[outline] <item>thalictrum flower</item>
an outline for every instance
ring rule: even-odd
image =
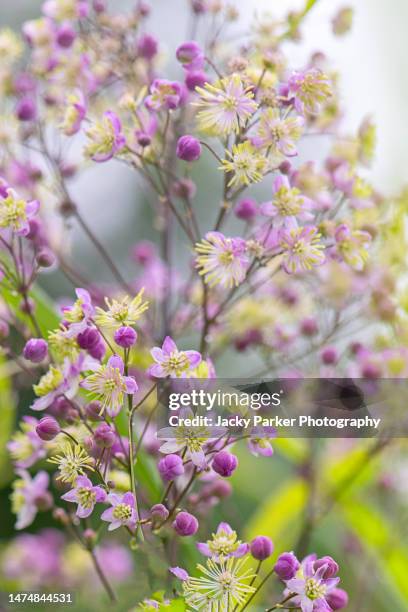
[[[314,568],[315,555],[309,555],[302,563],[295,577],[286,582],[287,588],[289,592],[294,593],[298,596],[294,601],[301,608],[302,612],[312,612],[315,610],[331,610],[326,601],[325,596],[333,590],[339,582],[340,578],[323,578],[327,569],[327,565],[322,565],[316,572]]]
[[[244,543],[237,539],[237,533],[232,529],[228,523],[221,522],[218,526],[216,532],[212,534],[212,539],[207,541],[206,543],[197,543],[197,547],[200,552],[207,557],[211,557],[216,561],[222,558],[231,557],[243,557],[248,551],[248,544]]]
[[[77,444],[73,446],[69,443],[66,443],[62,448],[59,454],[52,457],[48,460],[51,463],[58,465],[60,473],[57,479],[62,481],[71,483],[75,482],[78,477],[85,474],[85,470],[89,470],[93,471],[93,465],[94,461],[88,454],[83,447]]]
[[[271,147],[271,152],[274,153],[278,152],[286,156],[293,156],[297,154],[295,142],[301,137],[304,124],[304,120],[301,116],[282,118],[279,108],[267,108],[261,115],[256,134],[252,139],[254,146],[262,148]]]
[[[13,482],[13,491],[11,495],[12,510],[17,516],[16,529],[23,529],[32,523],[36,515],[39,508],[43,504],[49,500],[48,486],[49,482],[49,475],[44,471],[40,471],[33,479],[26,470],[16,470],[17,475],[21,477]]]
[[[352,230],[347,226],[343,224],[338,227],[335,233],[336,245],[336,251],[340,258],[345,261],[348,265],[357,270],[362,270],[368,258],[368,254],[367,250],[371,242],[371,236],[368,232],[357,230]]]
[[[81,386],[93,393],[95,399],[101,402],[101,415],[105,410],[112,417],[116,416],[120,411],[124,403],[124,398],[126,394],[133,395],[139,387],[133,377],[123,375],[124,371],[124,364],[122,359],[118,355],[113,355],[105,365],[100,365],[96,371],[81,382]]]
[[[173,339],[167,335],[161,348],[155,347],[151,350],[151,354],[156,363],[149,367],[149,374],[155,377],[161,378],[169,376],[172,377],[185,377],[189,371],[197,367],[201,360],[201,355],[199,352],[192,350],[183,351],[178,349]]]
[[[102,162],[110,160],[114,155],[122,150],[126,144],[126,140],[124,136],[121,132],[121,123],[117,115],[113,111],[108,111],[104,113],[102,120],[97,122],[90,128],[86,132],[89,141],[84,150],[85,154],[90,157],[93,161]]]
[[[76,503],[78,504],[76,515],[80,518],[87,518],[92,512],[96,503],[99,502],[104,502],[107,496],[103,488],[93,485],[91,481],[85,476],[79,476],[75,482],[75,487],[60,497],[66,501]]]
[[[39,202],[35,200],[28,202],[18,196],[18,195],[12,188],[7,188],[4,194],[0,194],[0,229],[9,229],[21,236],[26,236],[29,232],[30,228],[29,224],[29,220],[35,216],[39,209]]]
[[[182,96],[182,87],[180,83],[173,81],[169,81],[165,79],[155,79],[150,87],[150,94],[146,99],[145,103],[148,109],[158,111],[162,109],[173,110],[179,106]]]
[[[43,14],[57,21],[68,21],[87,16],[89,12],[89,7],[86,0],[46,0],[42,7]]]
[[[320,70],[312,67],[311,69],[300,72],[293,73],[289,80],[289,90],[294,96],[296,109],[299,113],[303,113],[317,114],[322,106],[332,95],[332,87],[327,75]]]
[[[110,522],[108,529],[110,531],[114,530],[122,526],[127,526],[132,529],[134,529],[136,524],[137,516],[135,508],[135,501],[134,496],[130,491],[121,496],[111,492],[107,497],[107,501],[113,506],[102,513],[101,518],[104,521]]]
[[[198,254],[196,261],[196,265],[199,269],[199,273],[205,277],[205,282],[211,286],[220,284],[224,287],[231,288],[240,284],[245,278],[249,263],[246,241],[240,237],[232,238],[225,237],[221,232],[212,231],[207,233],[205,237],[201,242],[196,244],[195,249]]]
[[[261,455],[267,457],[272,456],[273,454],[272,440],[276,437],[276,429],[272,427],[254,427],[250,433],[250,437],[248,441],[248,447],[252,454],[255,456]]]
[[[266,202],[261,205],[261,211],[263,215],[274,218],[273,228],[276,229],[283,226],[289,228],[297,228],[297,218],[303,221],[310,220],[314,216],[309,212],[312,205],[312,201],[301,194],[300,190],[295,187],[291,187],[288,179],[285,175],[280,175],[274,180],[273,187],[273,200],[270,202]]]
[[[39,460],[45,457],[46,453],[43,442],[36,433],[35,429],[39,420],[29,416],[24,416],[20,424],[21,431],[16,432],[8,443],[7,448],[15,465],[20,468],[26,468],[30,467]]]
[[[222,166],[219,168],[233,175],[229,181],[228,186],[246,186],[261,181],[267,166],[267,159],[260,151],[255,148],[249,140],[232,146],[232,152],[226,151],[228,159],[222,160]]]
[[[95,322],[100,326],[114,329],[124,326],[131,326],[135,324],[148,307],[148,302],[143,302],[143,297],[144,289],[142,288],[136,296],[132,299],[128,296],[123,297],[121,300],[112,299],[111,301],[107,298],[104,299],[107,306],[107,310],[97,307],[96,310]]]
[[[197,116],[198,123],[201,130],[220,135],[230,134],[232,132],[237,132],[254,113],[258,106],[254,99],[254,95],[250,88],[245,87],[240,76],[236,74],[222,79],[213,84],[206,83],[204,87],[197,87],[196,90],[200,96],[199,100],[195,104],[200,110]]]
[[[67,96],[63,119],[60,124],[60,128],[66,136],[70,136],[74,135],[80,130],[82,122],[86,115],[86,105],[84,97],[81,91],[79,90]]]
[[[89,292],[82,288],[77,288],[75,291],[77,299],[71,307],[64,307],[62,311],[65,321],[69,323],[69,326],[65,333],[66,337],[75,337],[86,329],[90,323],[95,312]]]
[[[280,240],[280,246],[283,250],[283,257],[282,264],[287,273],[291,274],[293,273],[311,270],[313,267],[321,265],[325,261],[324,246],[320,241],[320,235],[316,227],[311,226],[283,231]]]

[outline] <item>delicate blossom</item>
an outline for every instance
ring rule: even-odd
[[[252,429],[248,441],[248,447],[251,452],[254,456],[262,456],[269,457],[273,455],[273,451],[272,442],[275,437],[276,439],[276,429],[268,426],[262,427],[257,426]]]
[[[111,504],[111,508],[109,508],[102,513],[101,518],[104,521],[110,522],[108,529],[110,531],[114,530],[122,526],[126,526],[133,530],[136,524],[137,518],[134,495],[130,491],[121,496],[115,493],[108,494],[107,501]]]
[[[249,265],[249,258],[247,254],[247,248],[246,241],[240,237],[232,238],[225,237],[221,232],[212,231],[207,233],[204,239],[196,245],[195,249],[198,254],[196,261],[196,265],[201,275],[204,275],[206,283],[212,286],[219,284],[224,287],[229,288],[240,285],[245,278]]]
[[[123,406],[125,394],[132,395],[137,391],[138,387],[136,382],[133,377],[128,376],[124,376],[124,364],[122,359],[118,355],[113,355],[108,361],[106,365],[101,365],[97,370],[82,381],[81,386],[88,390],[93,394],[95,399],[101,402],[101,415],[105,410],[111,416],[116,416],[120,411]]]
[[[192,350],[179,350],[173,339],[167,335],[161,348],[155,347],[151,350],[151,354],[156,363],[149,367],[149,371],[150,375],[160,378],[167,377],[185,377],[189,371],[197,367],[201,360],[201,356],[199,352]]]
[[[141,289],[137,295],[131,299],[128,295],[119,300],[105,298],[107,310],[97,307],[96,310],[95,322],[102,327],[113,328],[119,328],[123,326],[131,326],[135,324],[148,307],[148,302],[143,302],[143,297],[144,289]]]
[[[368,232],[359,230],[352,230],[344,224],[337,228],[335,233],[336,245],[336,251],[341,259],[342,259],[353,268],[357,270],[362,270],[368,258],[368,252],[367,250],[371,242],[371,236]]]
[[[197,543],[197,547],[200,552],[207,557],[211,557],[217,560],[228,557],[243,557],[248,551],[248,544],[240,542],[237,537],[237,533],[232,529],[228,523],[222,522],[218,525],[216,532],[212,534],[212,538],[205,543]]]
[[[66,501],[76,503],[78,504],[76,513],[79,518],[87,518],[92,512],[96,503],[99,502],[104,502],[106,498],[106,492],[100,486],[94,486],[87,476],[79,476],[76,480],[75,487],[60,497]]]
[[[20,424],[20,430],[15,433],[7,444],[7,448],[15,465],[20,468],[28,468],[46,455],[43,442],[36,433],[36,427],[38,423],[37,419],[29,416],[24,416]]]
[[[294,96],[296,110],[301,113],[317,114],[322,106],[332,95],[332,87],[327,75],[320,70],[315,68],[310,69],[302,72],[296,72],[289,78],[289,90]]]
[[[7,188],[4,193],[0,193],[0,228],[9,229],[21,236],[26,236],[29,232],[30,228],[29,224],[29,220],[35,216],[39,209],[39,202],[35,200],[28,202],[18,196],[18,195],[13,189]]]
[[[89,292],[82,288],[77,288],[75,291],[77,299],[71,307],[64,307],[62,310],[65,321],[69,323],[69,328],[65,331],[65,335],[70,338],[76,336],[85,330],[90,323],[95,312]]]
[[[93,471],[94,460],[90,457],[83,447],[77,444],[73,446],[69,443],[65,443],[60,452],[48,460],[49,462],[57,465],[60,473],[56,480],[72,483],[81,475],[85,475],[85,470],[89,470]]]
[[[233,132],[237,132],[254,113],[258,106],[254,99],[254,95],[250,88],[245,87],[240,76],[236,74],[222,79],[213,84],[206,83],[204,87],[197,87],[196,90],[200,97],[195,104],[200,110],[197,116],[199,128],[212,134],[223,135]]]
[[[61,120],[60,128],[66,136],[71,136],[79,132],[82,122],[86,115],[86,105],[84,97],[81,91],[77,91],[67,96],[66,104],[62,121]]]
[[[280,174],[274,181],[273,186],[273,200],[270,202],[266,202],[261,205],[261,211],[263,215],[270,217],[274,220],[273,228],[276,229],[283,226],[289,228],[298,227],[297,219],[304,221],[310,220],[313,216],[310,211],[312,205],[312,201],[301,194],[300,190],[295,187],[291,187],[288,178]]]
[[[247,186],[253,183],[260,182],[267,167],[267,160],[260,151],[255,148],[249,140],[239,144],[233,145],[232,152],[226,151],[228,159],[223,159],[221,169],[228,173],[232,174],[227,186]]]
[[[146,104],[147,108],[154,111],[158,111],[162,109],[173,110],[177,108],[180,104],[182,96],[182,86],[177,82],[164,79],[155,79],[150,87],[150,94],[146,99]]]
[[[254,146],[262,148],[271,147],[271,152],[274,153],[278,152],[286,156],[293,156],[297,154],[296,143],[302,135],[302,131],[304,124],[304,120],[301,116],[282,118],[279,109],[272,107],[265,110],[262,114],[257,128],[256,135],[251,139]]]
[[[121,123],[117,115],[113,111],[108,111],[104,113],[102,120],[94,123],[86,132],[89,141],[85,148],[85,154],[90,157],[93,161],[100,162],[108,161],[125,147],[126,140],[121,131]]]
[[[303,612],[312,612],[315,610],[329,611],[331,609],[328,605],[325,598],[337,585],[340,579],[337,577],[325,577],[328,565],[323,563],[317,570],[315,566],[316,556],[312,554],[302,562],[301,567],[298,571],[296,576],[286,582],[288,591],[297,595],[295,601],[300,607]]]
[[[80,376],[81,372],[95,366],[96,362],[92,359],[87,357],[83,354],[79,354],[78,358],[73,362],[66,358],[61,366],[50,365],[49,369],[33,387],[34,392],[38,399],[35,400],[31,406],[31,410],[44,410],[50,406],[58,397],[63,395],[68,399],[72,399],[76,394],[78,389]]]
[[[280,240],[280,245],[283,250],[283,259],[282,264],[286,272],[290,274],[310,270],[314,267],[322,264],[325,259],[324,251],[324,246],[320,241],[320,235],[316,227],[308,226],[302,228],[292,229],[283,233]]]
[[[49,476],[45,471],[39,471],[33,479],[26,470],[16,470],[17,475],[21,477],[13,482],[13,491],[11,494],[12,510],[17,516],[16,529],[23,529],[32,523],[40,507],[49,506],[50,496],[48,492]]]

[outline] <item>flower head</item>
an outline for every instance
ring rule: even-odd
[[[131,395],[137,391],[138,387],[136,382],[133,377],[124,376],[124,364],[122,359],[118,355],[113,355],[105,365],[101,365],[96,371],[88,376],[80,385],[92,392],[97,400],[101,402],[101,413],[106,410],[110,416],[116,416],[120,411],[123,405],[125,393]]]
[[[21,477],[13,482],[13,491],[11,494],[12,510],[17,516],[16,529],[23,529],[32,523],[39,508],[49,505],[50,496],[48,492],[49,476],[45,471],[40,471],[33,479],[26,470],[17,470],[17,474]]]
[[[213,84],[206,83],[204,87],[197,87],[196,90],[200,97],[196,105],[200,110],[197,116],[198,123],[201,130],[220,135],[230,134],[232,132],[237,132],[254,113],[258,106],[254,99],[254,95],[250,88],[245,87],[240,76],[236,74],[222,79]]]
[[[95,312],[89,292],[82,288],[77,288],[75,291],[77,299],[71,307],[64,307],[62,311],[64,318],[69,324],[69,328],[65,334],[69,337],[76,336],[85,330],[93,316]]]
[[[299,189],[290,186],[289,180],[286,176],[280,175],[274,180],[273,189],[273,200],[270,202],[266,202],[261,205],[261,211],[265,216],[272,217],[274,221],[274,229],[283,226],[289,228],[297,227],[297,219],[304,220],[309,220],[314,216],[309,212],[312,203],[311,200],[302,195]]]
[[[204,239],[199,243],[197,243],[195,249],[198,254],[196,261],[196,265],[199,269],[201,275],[204,275],[206,283],[212,286],[220,284],[224,287],[231,288],[240,284],[245,278],[249,263],[247,252],[246,240],[238,237],[234,238],[229,238],[225,236],[220,232],[211,231],[207,233]]]
[[[35,200],[28,202],[20,198],[16,192],[12,188],[7,188],[4,194],[0,194],[0,229],[10,229],[18,235],[25,236],[30,232],[29,220],[35,216],[39,209],[39,202]]]
[[[85,476],[78,476],[75,482],[75,487],[60,497],[66,501],[76,503],[78,504],[76,515],[80,518],[87,518],[92,512],[96,503],[99,502],[104,502],[106,498],[106,492],[100,486],[93,486],[92,482]]]
[[[280,245],[283,250],[283,266],[287,273],[291,274],[297,272],[308,271],[314,267],[323,264],[325,260],[324,250],[324,246],[320,241],[320,235],[315,227],[308,226],[303,228],[293,229],[283,232],[280,239]]]
[[[49,370],[41,378],[38,384],[34,385],[33,389],[38,399],[35,400],[31,406],[31,410],[43,410],[47,408],[52,404],[54,400],[63,395],[68,399],[72,399],[75,395],[78,389],[80,375],[82,371],[95,366],[96,362],[92,359],[80,353],[75,361],[66,358],[61,366],[57,367],[51,364]]]
[[[321,107],[332,94],[332,87],[327,75],[320,70],[315,68],[310,69],[302,72],[296,72],[289,78],[289,91],[294,95],[295,101],[295,107],[298,112],[303,114],[307,113],[312,114],[317,114]]]
[[[273,455],[272,441],[276,436],[276,429],[272,427],[255,427],[251,430],[249,439],[248,440],[248,447],[251,452],[254,456],[262,456],[269,457]]]
[[[104,511],[101,516],[101,519],[110,523],[108,530],[111,531],[123,526],[127,526],[134,530],[136,524],[137,516],[135,508],[135,502],[134,495],[130,492],[128,492],[123,495],[119,495],[111,492],[107,497],[107,501],[113,506]]]
[[[128,295],[119,300],[114,299],[110,301],[108,298],[105,298],[105,302],[108,308],[106,311],[98,307],[96,309],[95,323],[103,327],[113,328],[117,329],[123,326],[131,326],[135,324],[148,307],[148,302],[143,302],[143,297],[144,289],[141,289],[137,295],[131,299]]]
[[[340,257],[342,259],[351,267],[357,270],[361,270],[363,269],[368,257],[368,252],[367,250],[371,242],[371,236],[367,231],[352,230],[343,224],[338,227],[335,233],[336,245],[336,251]]]
[[[60,128],[65,135],[70,136],[74,135],[80,130],[82,122],[86,115],[86,105],[84,97],[81,91],[70,94],[67,98],[63,118],[60,125]]]
[[[316,555],[309,555],[302,563],[295,577],[287,581],[286,584],[289,591],[298,595],[294,601],[301,608],[302,612],[312,612],[316,609],[329,610],[326,597],[337,585],[341,579],[332,577],[328,578],[324,577],[327,570],[327,564],[323,564],[317,570],[315,566]]]
[[[60,473],[57,479],[66,482],[73,483],[80,475],[84,475],[84,470],[93,470],[93,460],[81,445],[73,445],[66,443],[59,454],[50,458],[48,462],[58,465]]]
[[[260,182],[267,167],[267,159],[260,151],[255,148],[251,142],[249,140],[232,146],[232,152],[226,151],[228,159],[223,159],[221,168],[224,172],[231,173],[232,177],[229,181],[228,186],[247,186],[253,183]]]
[[[43,442],[38,436],[35,429],[39,422],[34,417],[24,416],[20,424],[21,431],[16,432],[8,443],[7,448],[15,465],[20,468],[26,468],[31,467],[37,461],[45,457],[46,453]]]
[[[149,367],[149,371],[150,375],[160,378],[169,376],[178,378],[184,377],[201,362],[201,356],[199,352],[192,350],[183,351],[178,349],[173,339],[167,335],[161,348],[155,347],[151,350],[151,354],[156,363]]]
[[[242,543],[237,537],[237,533],[232,529],[228,523],[221,522],[218,526],[216,532],[212,534],[212,538],[205,543],[197,543],[197,547],[200,552],[206,556],[214,558],[214,560],[218,560],[222,558],[233,557],[241,557],[248,552],[248,544]]]
[[[102,120],[95,123],[86,133],[89,141],[85,148],[85,154],[90,157],[93,161],[102,162],[110,160],[114,155],[122,150],[126,144],[126,140],[121,131],[121,123],[117,115],[113,111],[108,111],[104,113]]]
[[[182,98],[182,86],[177,82],[164,79],[155,79],[150,87],[150,94],[146,99],[145,103],[148,109],[158,111],[162,109],[173,110],[179,106]]]
[[[256,134],[252,139],[254,146],[261,148],[271,147],[271,152],[274,153],[278,152],[286,156],[293,156],[297,154],[295,142],[301,137],[304,124],[304,119],[298,116],[294,117],[281,118],[279,109],[272,107],[265,110],[261,115]]]

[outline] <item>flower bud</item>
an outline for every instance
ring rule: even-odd
[[[95,348],[100,341],[100,335],[99,331],[95,328],[91,327],[87,327],[86,329],[77,336],[77,342],[80,347],[85,350],[89,350]]]
[[[58,423],[54,417],[47,415],[40,419],[40,420],[36,427],[36,433],[41,439],[45,441],[49,441],[53,439],[60,433],[61,429]]]
[[[96,13],[103,13],[106,9],[106,4],[105,0],[93,0],[93,8]]]
[[[194,182],[190,179],[186,178],[183,178],[178,181],[174,182],[172,186],[172,192],[178,197],[185,199],[191,199],[195,197],[196,191],[196,186]]]
[[[315,335],[318,331],[318,326],[316,320],[312,317],[308,317],[304,319],[303,319],[301,323],[300,329],[302,334],[306,336],[311,336]]]
[[[56,37],[56,41],[58,45],[63,48],[70,48],[72,45],[76,37],[76,33],[73,27],[68,23],[61,25],[58,31]]]
[[[96,532],[92,529],[91,528],[87,528],[83,533],[84,538],[86,543],[92,547],[96,542],[97,540],[97,536]]]
[[[52,413],[52,415],[61,419],[65,420],[72,411],[73,409],[71,404],[69,400],[62,396],[55,399],[55,400],[51,405],[48,410]]]
[[[188,162],[195,161],[199,159],[201,155],[201,144],[197,139],[190,135],[185,135],[180,137],[177,143],[176,152],[178,158]]]
[[[19,120],[23,122],[27,121],[31,121],[36,118],[37,112],[36,105],[33,99],[25,97],[19,100],[16,107],[16,115]]]
[[[211,493],[216,497],[221,498],[227,497],[231,495],[232,493],[232,487],[231,483],[222,480],[218,480],[213,484]]]
[[[96,445],[101,448],[111,448],[116,440],[116,436],[115,433],[111,427],[106,423],[101,423],[96,429],[94,433],[94,440]]]
[[[199,69],[203,66],[204,62],[204,54],[199,44],[195,41],[187,41],[179,46],[176,51],[176,57],[179,62],[187,69]]]
[[[322,578],[326,579],[334,577],[338,573],[339,567],[332,557],[328,556],[323,557],[318,559],[314,562],[313,566],[315,571],[318,571],[321,567],[326,566],[323,575],[322,573]]]
[[[64,525],[68,525],[70,522],[69,517],[65,509],[61,508],[57,508],[53,511],[52,515],[54,519]]]
[[[196,87],[202,87],[210,80],[204,71],[198,70],[197,71],[189,70],[185,77],[185,84],[189,91],[195,91]]]
[[[253,557],[259,561],[263,561],[272,555],[274,547],[272,541],[269,537],[265,536],[258,536],[252,540],[249,546],[250,552]]]
[[[322,362],[326,365],[333,365],[337,363],[338,359],[338,353],[335,347],[330,346],[324,348],[321,353],[321,358]]]
[[[48,510],[52,507],[53,503],[53,498],[50,492],[46,491],[41,494],[36,496],[35,497],[33,501],[38,510],[43,512]]]
[[[51,250],[46,248],[44,248],[39,251],[36,257],[36,261],[39,267],[46,268],[53,266],[56,260],[55,256]]]
[[[137,43],[137,51],[138,55],[150,61],[157,53],[158,49],[158,43],[156,39],[152,36],[148,34],[146,34],[141,37]]]
[[[0,320],[0,341],[3,340],[8,337],[9,333],[9,326],[7,322],[3,320]]]
[[[164,457],[159,461],[158,465],[158,469],[161,476],[163,480],[167,482],[172,480],[178,476],[182,475],[184,471],[183,461],[179,455],[173,454],[169,454]]]
[[[155,255],[156,249],[154,244],[147,240],[143,240],[138,243],[132,248],[131,255],[132,259],[138,263],[143,265],[153,260]]]
[[[123,348],[129,348],[135,344],[137,339],[137,334],[135,330],[131,327],[123,326],[116,331],[114,335],[114,339],[117,344]]]
[[[105,344],[102,340],[98,340],[100,341],[95,345],[88,349],[89,353],[94,359],[101,360],[104,356],[106,352],[106,348]]]
[[[198,520],[191,514],[187,512],[181,511],[177,516],[173,524],[175,531],[181,536],[189,536],[194,535],[198,531],[199,525]]]
[[[334,588],[329,591],[325,596],[326,602],[330,606],[332,610],[339,610],[347,606],[349,600],[347,592],[342,589],[338,588]]]
[[[103,416],[101,415],[102,409],[102,404],[98,400],[94,400],[86,405],[85,409],[86,415],[90,420],[95,421],[103,420]]]
[[[274,568],[275,573],[280,579],[285,581],[294,578],[295,575],[300,566],[299,562],[295,555],[291,552],[286,552],[281,554],[278,558]]]
[[[150,517],[154,520],[165,520],[169,517],[169,512],[167,508],[162,504],[155,504],[150,510]]]
[[[230,477],[237,467],[238,465],[238,460],[236,456],[231,453],[227,451],[219,451],[214,457],[212,465],[213,470],[223,477]]]
[[[236,216],[240,219],[247,221],[251,220],[256,216],[258,208],[257,204],[254,199],[249,198],[245,198],[238,202],[236,206],[234,211]]]
[[[40,338],[40,339],[33,338],[28,341],[25,346],[23,350],[23,354],[24,358],[34,363],[39,363],[44,360],[48,353],[48,347],[47,343],[44,339]]]

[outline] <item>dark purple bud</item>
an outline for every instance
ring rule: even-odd
[[[36,433],[41,439],[45,441],[49,441],[53,439],[60,433],[61,429],[58,423],[54,417],[50,416],[44,416],[39,422],[36,428]]]
[[[46,248],[42,248],[38,253],[36,257],[36,261],[39,267],[46,268],[53,266],[56,260],[55,256],[51,250]]]
[[[198,521],[192,514],[183,511],[178,514],[173,524],[175,531],[181,536],[189,536],[193,535],[198,531],[199,525]]]
[[[89,353],[94,359],[101,360],[104,356],[106,352],[106,346],[105,344],[101,339],[96,345],[89,349],[88,348]]]
[[[333,365],[337,363],[338,359],[338,353],[335,347],[333,347],[329,346],[324,348],[321,353],[321,358],[322,362],[326,365]]]
[[[148,34],[146,34],[141,37],[137,43],[137,51],[138,55],[150,61],[157,53],[158,49],[158,43],[156,39],[152,36]]]
[[[287,160],[286,160],[282,162],[279,167],[280,172],[285,175],[289,175],[290,174],[292,170],[292,166],[290,162]]]
[[[306,336],[311,336],[315,335],[318,331],[318,326],[316,320],[312,317],[306,317],[301,323],[301,333]]]
[[[100,335],[99,331],[95,328],[91,327],[87,327],[82,333],[78,334],[77,339],[78,344],[82,349],[86,350],[90,350],[96,347],[96,346],[100,341]]]
[[[199,62],[199,63],[203,62],[204,56],[203,52],[199,44],[195,41],[187,41],[179,46],[176,51],[176,57],[179,62],[184,65],[190,65]]]
[[[334,588],[329,591],[325,596],[327,603],[331,608],[333,610],[339,610],[346,607],[348,604],[349,598],[347,592],[342,589],[338,588]]]
[[[192,8],[194,13],[197,14],[202,14],[206,12],[207,10],[207,5],[205,0],[192,0]]]
[[[155,255],[156,251],[155,245],[149,241],[145,240],[138,243],[132,248],[131,255],[132,259],[139,263],[143,265],[153,260]]]
[[[37,114],[36,105],[33,99],[25,97],[19,100],[16,107],[16,114],[17,118],[21,121],[31,121],[35,119]]]
[[[187,71],[185,78],[185,84],[189,91],[195,91],[196,87],[202,87],[209,81],[208,77],[205,72],[199,70],[197,71]]]
[[[116,435],[113,429],[106,423],[101,423],[96,429],[94,433],[94,440],[97,447],[104,448],[111,448],[116,440]]]
[[[223,477],[230,477],[237,467],[238,465],[238,460],[236,456],[231,453],[227,451],[219,451],[214,457],[212,465],[213,470]]]
[[[150,510],[150,517],[154,520],[160,519],[161,520],[165,520],[169,517],[169,512],[167,508],[162,504],[155,504]]]
[[[76,37],[76,33],[73,27],[68,23],[61,25],[58,31],[56,37],[56,41],[59,46],[63,48],[67,48],[71,47]]]
[[[184,473],[183,461],[179,455],[169,454],[164,457],[159,461],[158,465],[158,469],[161,476],[164,481],[170,481]]]
[[[56,399],[49,408],[49,410],[54,416],[59,418],[65,420],[72,411],[73,409],[71,404],[68,399],[61,396]]]
[[[47,356],[48,352],[48,347],[47,342],[43,339],[39,339],[33,338],[28,341],[25,346],[23,350],[23,354],[24,358],[34,363],[38,363],[42,361]]]
[[[284,581],[292,579],[295,575],[300,566],[299,562],[295,555],[291,552],[286,552],[281,554],[278,558],[276,563],[274,567],[274,571],[279,578]]]
[[[140,146],[145,147],[149,146],[151,143],[151,136],[145,132],[138,130],[136,133],[137,141]]]
[[[114,340],[120,347],[125,348],[129,348],[135,344],[137,339],[137,334],[135,330],[131,327],[123,326],[116,331],[114,335]]]
[[[232,487],[231,483],[221,480],[219,480],[214,483],[212,487],[211,494],[216,497],[221,498],[227,497],[231,495],[232,493]]]
[[[271,556],[274,548],[272,541],[269,537],[265,536],[258,536],[252,540],[249,546],[251,555],[256,559],[260,561],[263,561]]]
[[[361,370],[362,376],[364,378],[366,378],[370,380],[374,380],[380,378],[381,374],[381,370],[380,366],[376,364],[371,362],[366,362],[363,366]]]
[[[248,221],[252,219],[256,216],[258,208],[256,201],[250,198],[246,198],[237,203],[235,210],[235,215],[239,218],[243,220]]]
[[[98,421],[103,419],[103,416],[100,414],[104,411],[102,411],[102,406],[101,402],[95,400],[86,405],[85,410],[87,416],[90,420],[94,421]]]
[[[313,566],[316,572],[322,567],[325,566],[325,569],[322,575],[323,578],[326,579],[334,577],[338,573],[339,567],[332,557],[328,556],[323,557],[318,559],[314,562]]]
[[[106,9],[106,4],[105,0],[93,0],[93,8],[96,13],[103,13]]]
[[[197,139],[190,135],[185,135],[180,137],[177,143],[176,152],[177,157],[185,161],[190,162],[195,161],[199,159],[201,155],[201,144]]]

